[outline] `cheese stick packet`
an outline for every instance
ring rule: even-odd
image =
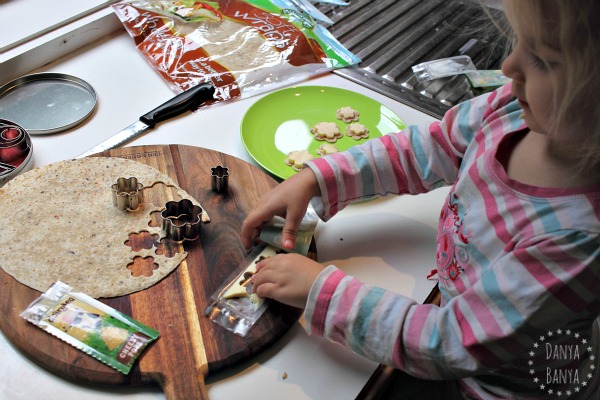
[[[20,316],[49,333],[124,374],[128,374],[135,362],[150,343],[157,339],[159,333],[153,329],[85,294],[72,291],[71,287],[63,282],[57,281],[41,296],[30,304]]]

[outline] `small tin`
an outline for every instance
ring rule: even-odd
[[[0,86],[0,117],[17,123],[27,130],[29,135],[39,135],[56,133],[66,131],[81,123],[91,115],[96,107],[97,99],[96,93],[92,86],[80,78],[67,74],[46,72],[27,75],[14,80]]]
[[[30,136],[23,127],[9,120],[0,119],[0,187],[19,174],[28,170],[33,166],[33,150]]]

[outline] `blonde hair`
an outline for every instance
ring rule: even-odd
[[[514,16],[513,28],[518,31],[521,25],[527,25],[527,31],[533,33],[533,40],[537,43],[552,47],[563,54],[564,74],[550,82],[554,88],[558,88],[558,79],[562,79],[562,92],[555,94],[552,126],[571,126],[585,133],[578,151],[574,155],[578,159],[576,169],[581,172],[600,167],[600,0],[511,0],[510,8]]]

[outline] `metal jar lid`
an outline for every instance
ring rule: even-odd
[[[17,175],[30,169],[33,164],[33,150],[30,137],[26,131],[20,125],[8,120],[0,119],[0,188],[8,181]]]
[[[7,83],[0,87],[0,117],[18,123],[32,135],[62,132],[75,126],[90,116],[95,108],[97,100],[95,90],[86,82],[79,78],[70,75],[59,73],[38,73],[21,77]]]

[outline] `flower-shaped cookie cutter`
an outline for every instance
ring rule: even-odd
[[[228,184],[229,172],[228,168],[218,165],[218,166],[211,168],[211,178],[212,190],[219,193],[226,193],[228,189]]]
[[[161,211],[162,223],[162,231],[164,235],[174,241],[179,242],[186,240],[196,240],[199,236],[200,226],[203,211],[201,207],[192,203],[189,199],[185,199],[178,201],[170,201],[166,203],[165,208]]]
[[[143,190],[144,186],[139,182],[136,177],[132,177],[128,178],[120,177],[115,184],[111,185],[113,204],[115,207],[122,211],[128,210],[129,211],[133,211],[137,210],[144,199]]]

